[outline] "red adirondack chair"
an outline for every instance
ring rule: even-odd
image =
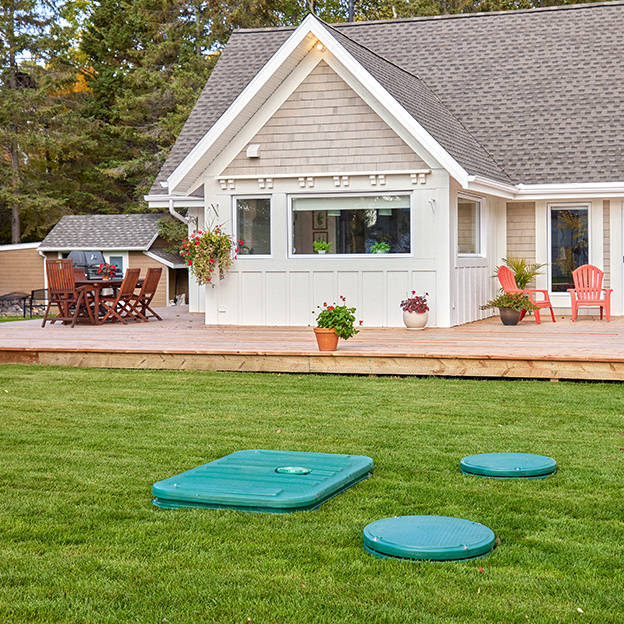
[[[571,296],[572,314],[572,321],[576,321],[579,307],[599,306],[600,310],[600,318],[603,319],[603,310],[606,316],[606,321],[610,322],[610,297],[613,289],[606,289],[602,287],[604,272],[597,267],[592,265],[587,264],[579,267],[573,271],[572,275],[575,289],[567,289]],[[604,292],[604,298],[601,297]]]
[[[497,273],[498,278],[502,288],[506,293],[510,294],[521,293],[526,295],[531,302],[539,308],[534,311],[537,324],[541,324],[540,309],[549,307],[553,323],[556,322],[554,313],[547,289],[545,290],[527,289],[523,290],[518,288],[515,279],[513,272],[506,266],[500,266]],[[536,293],[542,294],[540,299],[536,298]]]

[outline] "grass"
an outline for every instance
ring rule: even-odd
[[[622,517],[624,391],[621,385],[563,383],[147,371],[116,371],[0,366],[0,622],[116,623],[121,622],[388,623],[593,622],[604,624],[624,621],[622,604],[624,523]],[[150,490],[152,482],[242,448],[268,448],[366,454],[375,459],[375,475],[314,511],[275,515],[194,509],[166,511],[151,506]],[[377,518],[404,514],[452,515],[480,521],[493,529],[502,542],[488,558],[460,563],[406,562],[374,559],[361,546],[361,528]],[[457,462],[466,454],[489,450],[536,452],[555,456],[561,468],[555,477],[540,481],[501,481],[461,476]]]
[[[27,317],[19,316],[0,316],[0,323],[5,322],[22,321],[36,319],[42,319],[44,315],[37,315],[33,314],[32,316],[25,316]]]

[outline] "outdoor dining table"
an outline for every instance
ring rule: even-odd
[[[107,280],[101,279],[91,279],[75,280],[76,287],[90,286],[94,297],[95,324],[101,324],[100,316],[101,296],[101,291],[106,288],[111,288],[114,290],[120,287],[123,281],[123,278],[115,278]],[[140,278],[137,283],[137,287],[141,287],[144,279]]]

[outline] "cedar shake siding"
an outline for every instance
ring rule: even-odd
[[[20,292],[28,294],[33,290],[44,288],[44,260],[39,254],[37,248],[24,249],[0,250],[0,294],[5,294],[11,292]]]
[[[610,240],[610,200],[603,200],[603,264],[604,272],[603,287],[608,288],[610,287],[610,263],[611,259]]]
[[[536,257],[535,202],[507,203],[506,227],[507,233],[507,244],[506,257],[510,256],[518,258],[523,258],[529,263],[536,263]],[[535,283],[531,282],[528,287],[535,287]]]
[[[167,297],[167,277],[168,267],[147,256],[143,252],[137,251],[128,251],[129,259],[129,267],[136,268],[140,268],[140,277],[145,277],[148,268],[154,267],[157,268],[162,268],[162,272],[159,284],[155,295],[151,307],[156,308],[164,307],[168,304]]]
[[[398,170],[427,168],[427,166],[394,132],[323,60],[305,79],[249,143],[260,145],[260,158],[249,159],[244,148],[221,175],[251,175],[260,174]]]
[[[533,202],[519,202],[517,203],[507,203],[507,248],[506,255],[518,258],[523,258],[530,263],[535,263],[536,259],[535,203]]]

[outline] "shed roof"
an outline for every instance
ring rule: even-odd
[[[340,42],[469,173],[521,184],[540,184],[624,181],[624,116],[620,115],[624,94],[624,65],[621,61],[621,33],[624,29],[624,0],[610,2],[503,12],[453,15],[331,25],[332,31]],[[155,182],[152,193],[161,193],[160,181],[164,182],[264,65],[293,32],[294,28],[235,30],[219,60]]]
[[[157,237],[158,233],[158,221],[164,215],[155,213],[139,213],[137,214],[98,215],[66,215],[55,225],[40,245],[40,250],[67,250],[78,249],[101,250],[148,250]]]

